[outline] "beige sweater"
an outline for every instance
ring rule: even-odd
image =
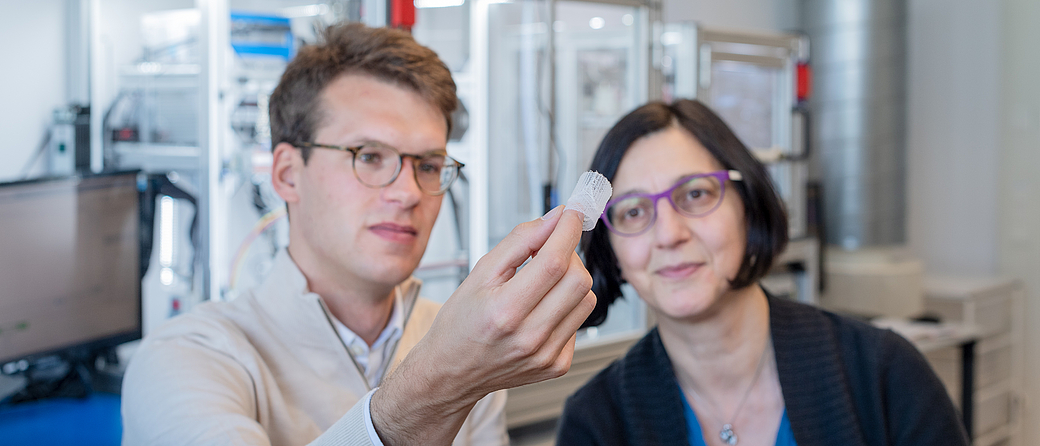
[[[361,399],[371,390],[331,324],[331,316],[320,297],[307,291],[306,279],[284,250],[277,257],[271,273],[261,286],[231,302],[204,303],[188,314],[178,316],[147,336],[132,359],[123,380],[123,445],[371,445]],[[505,394],[501,390],[485,397],[475,407],[452,445],[456,446],[508,444],[504,416]],[[393,369],[428,330],[440,305],[417,296],[421,283],[413,278],[397,286],[404,303],[405,328],[389,368]]]

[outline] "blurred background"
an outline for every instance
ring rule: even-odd
[[[1040,3],[1033,0],[380,0],[39,0],[32,3],[0,0],[0,41],[0,138],[0,310],[0,432],[24,433],[68,416],[104,444],[118,433],[119,374],[142,334],[204,300],[230,300],[263,279],[275,252],[289,243],[283,204],[271,188],[267,100],[287,62],[326,25],[345,20],[403,28],[439,54],[453,72],[461,101],[448,151],[467,166],[449,193],[419,271],[427,298],[446,300],[476,261],[520,222],[536,218],[568,195],[608,128],[619,118],[645,101],[696,97],[716,110],[768,167],[790,213],[792,244],[763,284],[775,294],[874,320],[910,338],[928,357],[964,414],[977,445],[1040,445],[1040,387],[1030,378],[1040,367],[1040,179],[1031,172],[1040,165]],[[515,444],[549,444],[563,398],[624,351],[652,325],[644,305],[630,288],[603,326],[581,331],[574,368],[563,378],[511,391],[507,415]],[[113,396],[83,414],[81,407],[12,405],[9,397],[37,387],[49,398],[70,378]]]

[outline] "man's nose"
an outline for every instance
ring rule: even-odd
[[[399,202],[403,207],[408,208],[415,206],[421,199],[424,193],[417,182],[415,172],[414,161],[409,158],[403,158],[401,168],[397,178],[384,188],[384,196],[387,200]]]

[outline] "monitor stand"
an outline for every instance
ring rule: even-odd
[[[4,401],[9,396],[19,391],[25,387],[26,379],[20,376],[9,376],[0,374],[0,401]]]
[[[5,403],[15,404],[51,398],[85,398],[94,392],[119,393],[122,379],[122,369],[119,364],[114,348],[88,355],[75,357],[63,356],[52,356],[38,359],[22,373],[25,380],[24,387],[12,395]],[[99,370],[98,365],[102,366]]]

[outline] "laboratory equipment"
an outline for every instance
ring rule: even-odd
[[[112,347],[141,337],[141,311],[140,302],[142,265],[141,200],[143,192],[137,171],[101,175],[28,181],[0,184],[0,283],[4,284],[0,294],[0,362],[4,374],[25,374],[30,380],[29,389],[55,370],[67,372],[49,378],[74,382],[89,375],[99,357],[113,363]]]
[[[235,294],[230,278],[232,262],[237,268],[235,286],[249,287],[262,278],[276,250],[287,245],[287,225],[283,219],[257,237],[249,230],[258,219],[283,205],[268,182],[271,154],[267,101],[287,63],[301,43],[316,39],[316,31],[335,20],[338,9],[330,5],[283,1],[265,2],[239,1],[198,4],[188,1],[158,5],[130,4],[123,0],[98,1],[91,19],[102,40],[127,43],[92,48],[92,61],[98,65],[96,76],[107,81],[92,84],[93,97],[104,112],[96,121],[106,169],[141,169],[184,193],[158,193],[154,198],[155,226],[156,249],[152,256],[153,268],[144,276],[144,332],[165,319],[208,299],[232,299]],[[234,256],[245,237],[253,247]]]
[[[48,168],[49,176],[60,176],[71,175],[78,171],[90,171],[90,138],[89,132],[90,106],[74,105],[76,104],[54,110],[48,152]]]
[[[786,251],[776,260],[774,271],[761,282],[773,293],[811,304],[819,303],[819,287],[822,269],[819,236],[822,229],[819,219],[810,220],[810,213],[819,209],[809,208],[809,130],[811,118],[807,102],[810,93],[809,42],[803,35],[718,29],[693,23],[665,24],[660,39],[663,50],[660,62],[665,79],[662,93],[666,101],[682,98],[696,98],[712,108],[767,168],[787,211],[790,241]]]
[[[730,126],[745,145],[766,165],[787,209],[791,239],[797,239],[807,235],[808,142],[806,129],[809,123],[808,109],[804,106],[809,91],[798,87],[808,81],[806,64],[809,57],[809,41],[800,35],[720,30],[691,23],[667,24],[660,38],[664,50],[661,62],[666,79],[663,93],[667,101],[679,98],[696,98],[708,105]]]

